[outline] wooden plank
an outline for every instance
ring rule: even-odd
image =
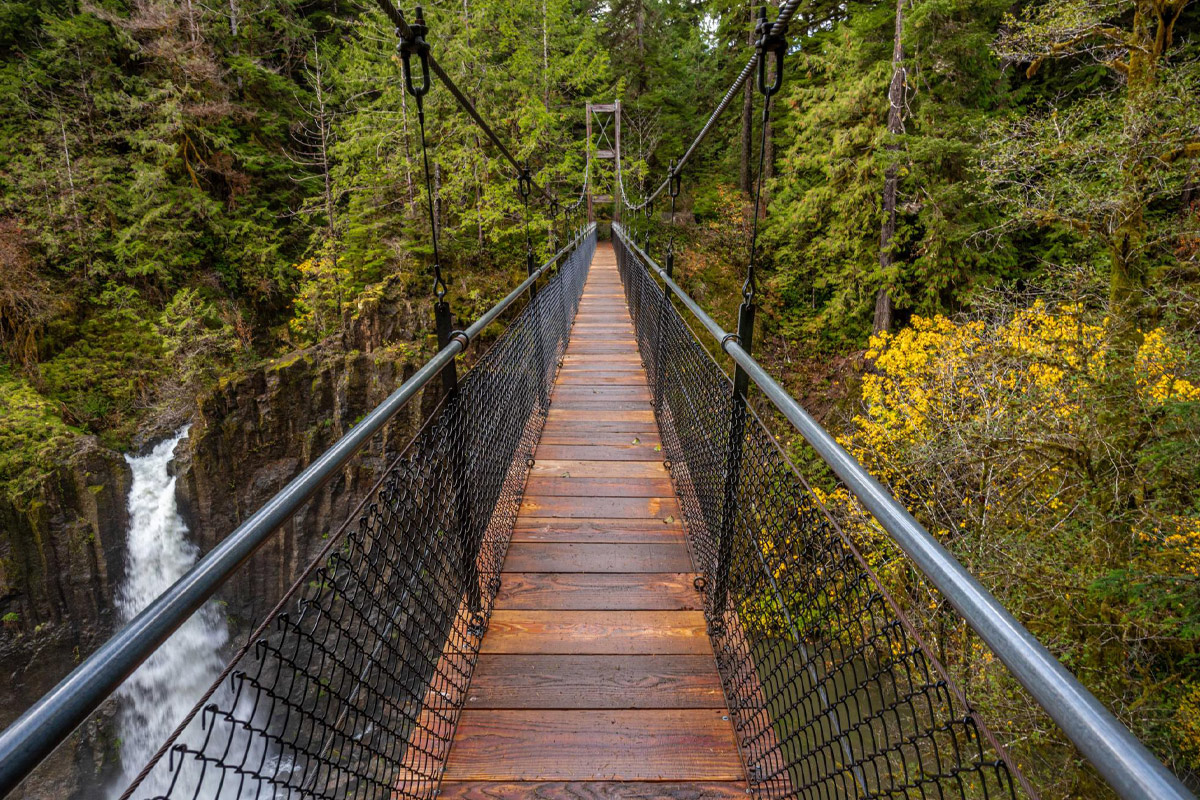
[[[536,460],[531,470],[532,474],[569,478],[581,477],[598,478],[662,478],[668,476],[667,470],[660,461],[650,462],[646,461],[638,462],[592,461],[543,459]]]
[[[545,496],[533,496],[527,492],[521,504],[519,513],[533,516],[550,518],[645,519],[676,521],[681,514],[677,500],[673,497],[602,497],[549,495]]]
[[[613,365],[617,364],[639,369],[643,366],[640,356],[635,352],[625,354],[564,354],[563,367],[582,368],[597,365]]]
[[[591,782],[503,782],[481,781],[447,781],[442,784],[438,797],[444,800],[746,800],[748,791],[745,783],[712,781],[679,783],[665,782],[619,782],[613,781]]]
[[[570,397],[579,398],[608,397],[628,399],[633,398],[639,399],[649,407],[650,401],[653,397],[649,385],[636,386],[622,385],[607,385],[609,384],[599,383],[589,384],[574,383],[570,384],[558,384],[550,394],[551,397]]]
[[[628,443],[617,445],[563,445],[551,444],[539,445],[535,452],[535,459],[562,460],[616,461],[662,461],[664,457],[661,452],[661,444],[640,441],[635,445],[630,438]]]
[[[615,386],[599,383],[590,385],[573,384],[569,385],[557,385],[550,395],[553,397],[602,397],[639,398],[648,404],[653,397],[648,386],[633,386],[621,385]]]
[[[614,573],[506,572],[501,574],[501,587],[496,600],[497,607],[509,610],[698,610],[702,608],[702,596],[694,589],[694,573]]]
[[[723,691],[711,658],[704,656],[648,656],[484,655],[478,660],[465,709],[553,709],[726,708]]]
[[[493,612],[487,634],[482,641],[480,652],[527,654],[707,654],[712,652],[702,612],[689,610],[677,611],[553,611],[497,609]]]
[[[629,543],[656,543],[673,541],[683,536],[682,524],[661,524],[654,521],[636,520],[598,520],[519,518],[512,535],[512,542],[560,542]]]
[[[681,537],[676,543],[632,544],[590,543],[511,543],[504,564],[504,571],[523,572],[631,573],[687,572],[693,569],[689,555]]]
[[[591,433],[607,436],[620,436],[625,437],[624,441],[632,443],[635,438],[644,441],[659,442],[657,431],[652,428],[648,423],[599,423],[593,427],[567,422],[560,422],[544,428],[544,435],[554,438],[562,438],[573,437],[570,441],[577,441],[579,437]]]
[[[567,409],[557,409],[552,406],[548,412],[547,421],[566,420],[577,420],[591,422],[599,422],[610,421],[625,422],[636,421],[654,423],[653,411],[648,408],[641,410],[621,410],[608,412],[602,411],[579,411]]]
[[[535,475],[531,475],[526,483],[525,495],[531,497],[550,497],[554,496],[575,497],[674,497],[674,491],[669,478],[644,479],[563,478]]]
[[[649,407],[652,397],[648,383],[642,385],[610,384],[599,382],[588,384],[580,382],[566,384],[558,383],[550,395],[561,397],[565,396],[580,397],[610,396],[615,397],[633,397],[642,399]],[[587,373],[586,369],[571,373],[575,378]]]
[[[645,399],[639,398],[618,397],[614,398],[599,396],[594,398],[578,397],[556,397],[551,400],[552,407],[563,409],[590,410],[597,410],[644,409],[649,405]]]
[[[610,385],[634,385],[643,386],[647,385],[644,372],[640,369],[623,372],[618,371],[574,372],[565,369],[560,371],[558,381],[560,385],[581,384],[594,385],[598,380]]]
[[[566,355],[614,355],[637,351],[636,344],[632,343],[601,343],[582,345],[568,349]],[[634,368],[633,364],[615,364],[614,367]]]
[[[589,387],[594,389],[624,385],[611,383],[602,377],[615,374],[625,378],[635,374],[643,378],[643,385],[646,385],[644,368],[639,364],[635,364],[619,362],[596,362],[587,364],[576,363],[564,364],[559,373],[558,387],[564,385],[563,378],[569,377],[574,380],[566,384],[576,388],[582,383],[586,382]]]
[[[573,339],[567,346],[567,354],[586,355],[586,348],[607,346],[615,349],[621,348],[616,354],[624,357],[640,355],[637,345],[637,338],[634,332],[621,332],[613,330],[598,334],[594,334]]]
[[[580,428],[568,429],[557,427],[543,434],[540,444],[618,445],[632,445],[643,444],[651,446],[662,445],[656,433],[644,430],[634,432],[624,431],[599,431]]]
[[[542,431],[553,433],[574,433],[584,431],[592,431],[610,433],[631,433],[631,443],[633,435],[651,437],[658,441],[658,432],[656,423],[638,420],[628,421],[607,421],[590,423],[579,420],[564,420],[560,419],[546,424]]]
[[[584,714],[569,710],[466,710],[462,714],[444,778],[450,780],[737,780],[741,775],[741,765],[730,725],[720,710],[654,709],[650,710],[597,710]]]

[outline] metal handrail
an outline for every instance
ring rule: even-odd
[[[538,280],[596,229],[593,223],[442,349],[369,414],[210,551],[187,572],[0,734],[0,797],[6,796],[118,689],[121,684],[237,570],[326,483],[335,476],[396,413]]]
[[[1130,800],[1194,800],[1194,796],[1166,766],[1056,659],[975,577],[909,513],[907,509],[814,419],[648,255],[626,233],[622,225],[613,222],[613,232],[681,302],[777,408],[888,533],[924,575],[936,587],[1054,721],[1120,797]]]

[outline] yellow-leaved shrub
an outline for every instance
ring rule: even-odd
[[[1200,388],[1185,346],[1162,327],[1122,337],[1104,314],[1076,304],[1039,301],[986,319],[914,317],[905,329],[873,336],[866,356],[873,367],[863,379],[861,408],[840,440],[876,477],[1104,701],[1178,771],[1200,770],[1200,517],[1195,492],[1200,482]],[[892,593],[922,627],[936,652],[1050,796],[1100,796],[1106,791],[1075,763],[1071,748],[932,588],[911,568],[887,535],[843,488],[817,493]]]

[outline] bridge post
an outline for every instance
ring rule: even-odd
[[[542,315],[540,308],[535,308],[530,316],[534,329],[534,335],[539,372],[536,378],[539,407],[544,411],[548,406],[548,395],[546,389],[546,375],[549,369],[545,356]],[[529,227],[529,198],[532,192],[532,178],[529,163],[525,161],[518,178],[518,191],[524,203],[527,276],[532,276],[537,270]],[[536,281],[530,283],[528,293],[531,306],[536,300],[538,291]]]
[[[483,611],[477,569],[474,515],[470,492],[470,478],[462,433],[467,423],[459,399],[456,361],[451,359],[441,371],[442,383],[448,420],[452,429],[449,459],[456,514],[456,538],[460,549],[458,571],[466,593],[468,610],[472,616],[472,628],[482,628],[482,620],[474,618]],[[434,305],[435,323],[439,351],[445,348],[460,332],[453,330],[452,317],[449,303],[443,299]]]
[[[736,533],[739,508],[738,497],[744,449],[745,427],[748,411],[746,395],[749,387],[749,376],[739,364],[735,368],[730,413],[721,522],[718,539],[718,552],[713,577],[713,588],[709,598],[709,630],[711,634],[724,633],[724,618],[729,586],[730,571],[733,554],[733,540]],[[751,352],[756,308],[752,294],[746,296],[739,308],[737,333],[733,336],[747,353]]]
[[[655,336],[653,370],[654,387],[653,398],[656,404],[662,402],[665,384],[662,356],[664,347],[662,342],[666,321],[671,305],[670,292],[664,284],[662,304],[659,309]],[[668,278],[673,278],[674,252],[673,243],[675,208],[676,200],[680,192],[681,178],[675,159],[670,164],[667,184],[671,211],[671,227],[664,259],[664,271]]]
[[[451,442],[448,457],[456,514],[456,537],[459,547],[457,570],[465,592],[473,630],[482,633],[484,623],[476,560],[475,524],[470,492],[471,486],[463,433],[466,423],[458,389],[458,379],[455,360],[451,359],[441,370],[445,407],[450,427]],[[436,301],[434,306],[435,326],[439,351],[444,350],[453,339],[461,338],[465,347],[469,340],[464,332],[454,330],[450,306],[446,300],[447,286],[442,275],[438,243],[438,221],[435,213],[425,131],[424,97],[431,88],[428,45],[425,39],[428,29],[423,16],[422,8],[418,5],[414,21],[400,45],[406,91],[414,97],[417,105],[428,214],[433,252],[434,282],[433,291]],[[411,62],[414,55],[418,58],[422,76],[420,82],[414,81],[414,70]]]
[[[768,19],[765,5],[759,9],[756,23],[757,89],[764,96],[759,153],[758,175],[755,184],[753,221],[746,281],[743,287],[736,338],[747,355],[751,354],[755,311],[757,238],[763,185],[765,177],[771,100],[782,86],[784,61],[787,50],[786,25],[778,33]],[[710,627],[723,630],[724,611],[727,600],[729,578],[738,510],[738,494],[744,446],[745,425],[748,412],[746,394],[749,384],[749,376],[739,362],[735,368],[722,515],[715,580],[711,599]],[[768,82],[768,56],[773,56],[774,68],[773,80]],[[721,341],[723,351],[728,342]]]
[[[585,107],[586,131],[586,146],[588,150],[587,158],[591,157],[590,151],[592,147],[592,105],[589,101]],[[587,219],[589,223],[594,220],[594,205],[591,191],[586,191],[587,209]]]

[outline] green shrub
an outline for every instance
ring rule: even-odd
[[[0,368],[0,492],[10,499],[14,499],[37,485],[43,475],[57,464],[69,449],[74,433],[56,412],[55,405],[39,394],[25,381]]]

